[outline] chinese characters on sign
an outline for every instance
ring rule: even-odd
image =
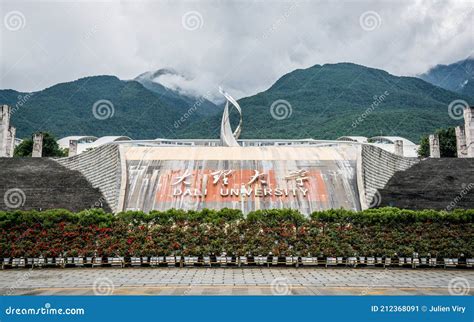
[[[293,171],[288,175],[284,178],[287,180],[290,180],[295,179],[296,181],[297,186],[302,187],[304,186],[304,181],[308,180],[308,171],[304,170],[296,170],[298,171]]]
[[[261,173],[257,170],[254,170],[255,174],[252,177],[248,183],[248,185],[251,185],[256,182],[260,179],[260,181],[262,185],[266,185],[266,180],[264,180],[266,176],[265,174]]]
[[[228,184],[228,176],[234,171],[232,170],[219,170],[217,171],[211,173],[211,174],[213,177],[213,184],[216,185],[222,177],[222,181],[223,185],[227,186]]]
[[[309,171],[301,169],[292,171],[283,178],[287,182],[294,182],[294,185],[290,185],[285,188],[277,186],[273,187],[268,183],[270,182],[268,174],[258,170],[253,170],[251,175],[243,181],[243,177],[239,180],[233,178],[234,170],[216,170],[209,173],[212,180],[212,185],[216,186],[220,185],[219,193],[221,197],[232,197],[247,196],[262,197],[271,196],[282,197],[295,196],[299,194],[306,198],[309,189],[305,187],[305,183],[309,180]],[[207,175],[205,180],[201,179],[200,184],[192,189],[190,180],[194,175],[187,170],[184,173],[175,177],[172,183],[174,197],[181,196],[191,196],[204,198],[207,196],[208,190],[206,186],[207,182]]]
[[[186,180],[191,176],[190,172],[189,174],[187,169],[184,174],[182,176],[178,176],[177,179],[178,180],[171,185],[176,185],[180,183],[184,183],[187,186],[191,185],[190,184],[190,182]]]

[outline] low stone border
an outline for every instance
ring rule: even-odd
[[[424,257],[420,258],[391,257],[329,257],[325,258],[290,256],[279,257],[273,256],[202,256],[173,256],[127,257],[67,257],[45,258],[1,258],[1,269],[13,268],[56,267],[129,267],[240,267],[244,266],[273,267],[279,266],[294,267],[365,267],[392,267],[415,268],[419,267],[444,268],[474,268],[474,258],[465,259],[451,258],[445,258],[441,259]]]

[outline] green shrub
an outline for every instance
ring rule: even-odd
[[[474,210],[455,210],[451,212],[428,210],[416,211],[393,208],[380,208],[357,212],[348,210],[336,209],[314,212],[308,218],[292,209],[254,211],[244,217],[239,210],[227,209],[218,210],[186,211],[173,209],[166,211],[153,211],[147,214],[140,211],[128,211],[113,215],[98,209],[86,210],[75,214],[65,210],[0,212],[0,256],[6,257],[35,256],[115,256],[146,256],[175,254],[190,255],[206,255],[226,252],[231,255],[265,255],[271,253],[275,255],[326,256],[411,256],[414,251],[423,256],[456,257],[462,254],[474,257]]]

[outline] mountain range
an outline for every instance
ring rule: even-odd
[[[316,65],[306,69],[299,69],[282,76],[268,90],[239,100],[244,118],[242,138],[309,138],[332,139],[345,135],[391,135],[402,136],[417,142],[422,135],[433,132],[437,129],[458,124],[462,121],[450,119],[448,112],[448,104],[457,99],[473,101],[470,90],[474,81],[460,69],[469,71],[472,65],[452,66],[437,66],[419,77],[398,77],[381,70],[350,63],[333,64]],[[160,76],[177,73],[171,69],[162,69],[141,74],[133,80],[121,80],[114,76],[94,76],[56,85],[34,93],[24,93],[9,89],[0,90],[0,103],[13,106],[12,123],[17,129],[17,137],[23,138],[36,131],[48,131],[59,137],[71,135],[126,135],[135,139],[174,138],[218,138],[222,106],[214,103],[205,98],[187,94],[175,88],[168,88],[159,82]],[[93,105],[100,100],[108,100],[113,106],[113,113],[104,119],[94,117]],[[233,122],[238,118],[230,116]]]
[[[474,97],[474,57],[468,57],[468,58],[449,65],[438,65],[432,68],[427,72],[418,76],[422,79],[439,87],[465,95],[472,97]]]
[[[238,103],[242,106],[244,128],[241,138],[310,138],[333,139],[345,135],[355,135],[372,136],[379,135],[402,136],[417,142],[422,135],[430,133],[439,128],[460,124],[460,120],[454,120],[449,117],[448,110],[449,103],[457,99],[469,100],[468,97],[433,85],[419,78],[394,76],[384,71],[349,63],[318,65],[305,69],[296,70],[283,76],[267,90],[250,97],[240,99]],[[273,117],[271,111],[272,104],[283,99],[282,110],[288,110],[286,118],[280,119],[284,114]],[[203,135],[201,130],[203,126],[197,124],[191,126],[187,133],[190,137]],[[203,121],[209,124],[218,124],[219,114]]]
[[[37,131],[48,131],[58,137],[73,135],[86,135],[103,136],[112,135],[129,136],[135,139],[153,139],[159,137],[176,137],[193,121],[212,116],[220,111],[215,105],[203,98],[194,98],[186,97],[165,88],[159,93],[145,88],[140,82],[133,80],[125,81],[113,76],[94,76],[84,78],[71,82],[58,84],[38,92],[28,93],[23,93],[12,90],[0,90],[0,104],[7,104],[12,106],[12,123],[17,129],[17,137],[23,138]],[[95,114],[100,118],[94,117],[94,103],[104,101],[101,113],[99,104]],[[176,126],[177,121],[187,115],[185,121]],[[193,109],[194,104],[199,107]]]
[[[160,77],[167,76],[177,76],[185,79],[185,76],[172,69],[166,68],[164,69],[160,69],[156,71],[152,71],[146,72],[136,77],[134,80],[138,82],[151,91],[159,95],[161,100],[165,103],[171,106],[193,106],[195,103],[198,95],[192,96],[182,93],[179,88],[173,89],[166,87],[160,83]],[[218,109],[217,105],[202,96],[202,103],[196,111],[198,115],[207,115],[215,113]]]

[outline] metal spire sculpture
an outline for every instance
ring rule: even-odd
[[[237,140],[240,135],[242,127],[242,115],[241,108],[237,101],[227,93],[219,86],[219,92],[226,98],[226,102],[221,123],[221,129],[220,138],[222,146],[232,147],[239,146]],[[229,102],[235,107],[239,114],[240,118],[239,124],[234,132],[232,132],[229,115]]]

